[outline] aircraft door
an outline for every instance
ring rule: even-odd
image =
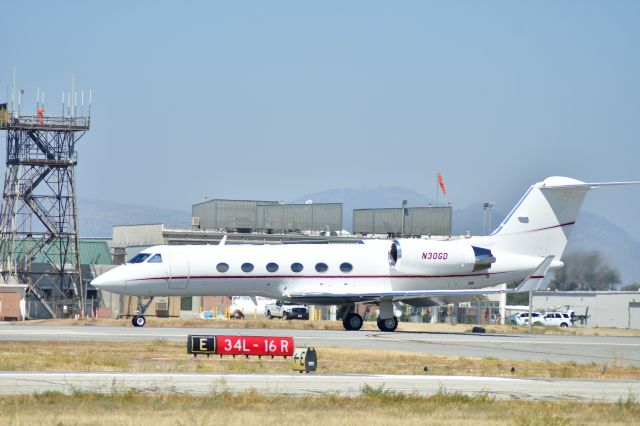
[[[175,253],[170,255],[170,266],[169,289],[186,289],[189,282],[189,264],[187,255],[182,253]]]

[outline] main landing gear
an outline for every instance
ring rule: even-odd
[[[379,314],[377,322],[377,325],[380,331],[387,332],[392,332],[396,330],[398,325],[398,320],[394,313],[394,309],[393,302],[389,301],[381,301],[379,304]]]
[[[393,306],[391,302],[380,302],[380,317],[387,317],[377,319],[377,325],[380,331],[387,332],[392,332],[396,330],[398,326],[398,321],[397,317],[393,315]],[[356,331],[361,329],[363,325],[363,320],[362,316],[355,312],[355,305],[344,305],[340,307],[338,314],[342,319],[345,330],[352,331]]]
[[[362,316],[355,312],[355,304],[341,305],[338,311],[338,317],[342,319],[345,330],[351,331],[355,331],[360,330],[363,324],[363,320]]]
[[[345,330],[354,331],[360,330],[363,324],[363,317],[356,313],[348,313],[343,319],[343,325]]]
[[[139,314],[132,317],[132,325],[135,327],[144,327],[146,323],[146,319],[144,314],[154,299],[152,296],[146,304],[142,304],[140,297],[139,300],[138,308],[137,310]]]
[[[385,319],[378,319],[377,321],[377,325],[380,331],[387,332],[392,332],[396,330],[398,325],[398,321],[397,317],[393,316],[393,317]]]

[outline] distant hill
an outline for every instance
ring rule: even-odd
[[[456,235],[465,234],[468,230],[473,235],[482,235],[490,233],[504,220],[505,216],[502,212],[495,209],[491,209],[491,222],[487,233],[484,229],[484,220],[485,214],[482,202],[475,202],[464,208],[454,208],[452,215],[452,233]]]
[[[624,284],[640,282],[640,243],[623,230],[602,217],[586,211],[582,211],[577,218],[575,227],[568,244],[567,253],[598,250],[620,273]]]
[[[163,223],[167,226],[186,228],[191,226],[191,212],[135,205],[124,204],[83,198],[78,200],[79,222],[79,233],[81,237],[101,237],[112,238],[112,227],[117,225]]]
[[[640,243],[623,230],[600,216],[584,211],[579,215],[566,252],[598,250],[621,274],[624,283],[640,282]],[[191,212],[187,210],[176,210],[124,204],[86,199],[79,199],[80,236],[85,237],[111,237],[113,225],[160,223],[170,227],[189,228],[191,221]],[[346,230],[352,230],[352,210],[359,208],[377,208],[400,207],[403,200],[408,200],[408,207],[424,206],[434,202],[428,197],[413,190],[402,187],[388,187],[364,188],[357,189],[336,189],[308,194],[291,201],[296,203],[308,200],[315,202],[343,202],[343,225]],[[484,211],[481,202],[475,202],[464,208],[453,208],[452,227],[453,234],[462,234],[468,231],[473,235],[483,235]],[[492,213],[491,230],[495,229],[504,218],[505,214],[494,209]]]

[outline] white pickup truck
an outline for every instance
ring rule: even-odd
[[[275,317],[279,317],[283,319],[300,319],[309,320],[309,311],[307,306],[298,304],[291,302],[278,300],[273,304],[269,304],[265,306],[265,314],[267,318],[271,319]]]
[[[232,303],[229,308],[230,315],[231,319],[242,319],[246,317],[249,318],[253,318],[255,313],[259,316],[265,316],[265,305],[276,303],[276,299],[267,298],[258,296],[259,297],[241,296],[232,296]]]

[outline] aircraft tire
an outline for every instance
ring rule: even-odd
[[[134,315],[131,320],[132,326],[137,327],[136,321],[137,317],[137,315]]]
[[[343,325],[345,330],[352,331],[356,331],[361,329],[363,324],[363,319],[359,314],[355,313],[348,313],[343,320]]]
[[[398,320],[395,316],[390,318],[384,319],[378,319],[377,321],[377,325],[380,331],[387,332],[392,332],[396,330],[398,325]]]
[[[136,327],[144,327],[144,326],[146,323],[146,318],[142,315],[136,315],[135,317],[134,315],[132,322],[135,328]]]

